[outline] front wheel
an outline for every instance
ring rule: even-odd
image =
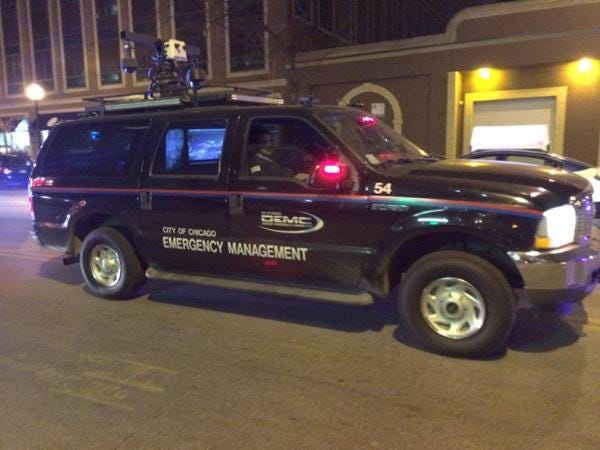
[[[115,229],[107,227],[101,227],[91,232],[85,239],[82,246],[80,257],[80,268],[88,287],[95,295],[106,298],[119,299],[125,299],[132,295],[144,282],[145,278],[141,263],[129,241]]]
[[[438,353],[452,356],[467,357],[483,357],[490,356],[504,347],[512,328],[516,312],[516,300],[513,292],[503,274],[489,262],[477,256],[465,252],[455,251],[438,251],[425,256],[414,263],[403,277],[399,292],[398,305],[401,323],[425,346]]]

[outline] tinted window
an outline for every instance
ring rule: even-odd
[[[224,119],[220,121],[207,121],[184,123],[175,123],[170,125],[163,138],[153,168],[153,174],[206,175],[210,176],[219,174],[220,163],[226,132],[227,123]]]
[[[148,127],[147,122],[135,122],[125,123],[109,122],[111,123],[66,125],[58,130],[45,159],[45,168],[44,175],[53,176],[81,176],[110,177],[127,176],[137,148],[142,140]]]

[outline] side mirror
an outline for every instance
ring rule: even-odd
[[[311,172],[308,183],[310,187],[330,190],[341,191],[352,190],[353,183],[349,175],[348,167],[344,163],[337,161],[324,161],[315,165]]]

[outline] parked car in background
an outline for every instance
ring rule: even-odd
[[[584,162],[557,154],[535,149],[494,149],[490,150],[477,150],[463,156],[461,158],[480,160],[492,160],[536,165],[565,170],[569,172],[575,173],[587,179],[592,184],[593,190],[593,201],[596,207],[596,218],[600,218],[600,168],[592,166]]]
[[[0,154],[0,186],[27,187],[29,177],[33,167],[33,163],[29,156],[24,153],[13,153],[11,154]]]

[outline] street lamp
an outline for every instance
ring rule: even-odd
[[[41,145],[41,128],[39,122],[39,117],[38,102],[44,99],[45,95],[45,91],[43,87],[36,83],[32,83],[26,87],[25,93],[28,99],[34,102],[34,117],[30,124],[30,139],[32,154],[33,157],[37,157],[37,154]]]

